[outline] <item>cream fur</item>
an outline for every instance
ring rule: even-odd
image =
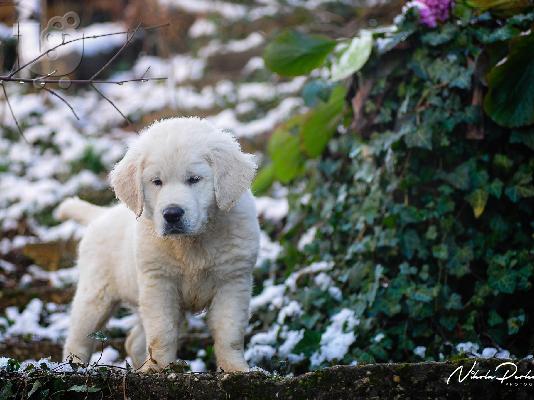
[[[175,359],[178,346],[179,327],[185,312],[206,310],[218,366],[225,371],[243,371],[248,369],[243,353],[244,332],[249,318],[249,305],[252,284],[251,271],[256,261],[259,243],[259,230],[253,197],[249,188],[256,169],[252,157],[241,152],[238,144],[232,136],[216,129],[205,121],[193,118],[175,118],[155,123],[144,131],[110,174],[111,183],[122,204],[109,208],[99,208],[77,199],[67,199],[59,208],[59,216],[89,223],[79,248],[80,277],[71,312],[71,324],[64,350],[64,357],[73,356],[87,364],[95,344],[87,335],[102,328],[118,304],[128,304],[138,311],[141,321],[128,335],[126,346],[135,366],[144,371],[159,371]],[[183,217],[185,234],[166,234],[162,210],[170,205],[178,205],[186,211]],[[190,184],[186,180],[191,175],[203,177],[198,183]],[[157,187],[153,182],[156,176],[164,183]]]

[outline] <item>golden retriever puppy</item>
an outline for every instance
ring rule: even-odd
[[[248,367],[243,354],[245,328],[248,322],[252,280],[251,271],[256,261],[259,244],[259,229],[254,200],[249,188],[256,169],[252,154],[244,154],[232,136],[197,118],[174,118],[155,123],[142,132],[110,174],[111,185],[121,203],[111,208],[98,207],[76,198],[66,199],[58,208],[58,218],[75,220],[88,225],[78,250],[80,276],[71,311],[71,323],[64,350],[64,358],[74,357],[84,363],[88,362],[93,350],[93,341],[88,335],[102,328],[118,304],[128,304],[138,311],[140,319],[127,338],[126,349],[135,366],[143,371],[159,371],[176,359],[180,323],[185,317],[185,312],[207,310],[207,321],[213,338],[217,364],[223,371],[247,371]]]

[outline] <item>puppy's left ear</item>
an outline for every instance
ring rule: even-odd
[[[242,152],[239,144],[232,135],[227,132],[218,132],[219,138],[215,140],[210,148],[209,158],[214,172],[214,184],[216,201],[219,208],[228,212],[237,203],[245,191],[249,189],[256,173],[256,168],[255,157],[251,154],[246,154]]]

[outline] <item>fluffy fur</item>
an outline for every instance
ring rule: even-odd
[[[135,366],[144,371],[158,371],[175,360],[178,346],[179,327],[185,312],[207,310],[208,324],[214,340],[214,347],[218,366],[225,371],[243,371],[248,369],[243,353],[244,332],[248,322],[252,280],[251,272],[257,257],[259,242],[259,229],[253,197],[249,189],[256,168],[252,156],[242,153],[238,144],[230,134],[218,130],[205,121],[198,119],[175,118],[155,123],[144,131],[109,175],[111,184],[121,204],[108,208],[98,207],[75,198],[65,200],[58,209],[58,215],[64,219],[70,218],[89,225],[80,244],[78,262],[80,277],[72,307],[70,328],[64,350],[64,358],[73,357],[87,364],[93,350],[93,341],[87,335],[102,328],[119,303],[128,304],[139,312],[140,320],[127,337],[126,348]],[[179,206],[184,212],[178,227],[169,225],[162,213],[170,206]]]

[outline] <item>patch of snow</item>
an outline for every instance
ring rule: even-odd
[[[40,299],[32,299],[26,306],[24,310],[20,313],[16,307],[7,307],[5,313],[7,318],[14,323],[7,327],[3,337],[30,335],[36,338],[51,339],[49,340],[57,341],[65,337],[69,324],[69,318],[66,312],[57,312],[50,315],[48,319],[48,326],[43,326],[40,324],[41,314],[43,310],[44,304]]]
[[[414,348],[413,351],[414,354],[421,358],[425,358],[426,352],[426,347],[424,346],[418,346]]]
[[[256,32],[251,32],[246,38],[235,40],[228,41],[228,42],[223,44],[217,39],[213,40],[205,47],[199,50],[199,54],[202,58],[206,58],[216,54],[239,53],[248,51],[253,49],[259,46],[263,43],[265,39],[260,33]]]
[[[285,285],[281,284],[279,285],[275,285],[265,286],[261,294],[256,296],[251,299],[250,307],[252,312],[253,312],[264,306],[269,305],[279,308],[282,304],[283,299],[283,295],[286,289]]]
[[[215,34],[217,30],[215,23],[205,18],[197,18],[193,24],[188,31],[188,35],[192,38],[198,38],[204,36],[210,36]]]
[[[207,368],[205,363],[202,359],[198,358],[187,362],[191,370],[191,372],[198,373],[207,371]]]
[[[107,324],[107,328],[112,329],[118,329],[124,332],[128,332],[138,323],[139,319],[136,313],[131,314],[120,318],[113,317],[109,320]]]
[[[262,361],[271,359],[274,356],[276,352],[275,348],[269,345],[254,345],[249,347],[245,352],[245,359],[250,363],[254,364],[258,364]]]
[[[289,209],[289,206],[287,198],[274,198],[265,196],[255,197],[257,215],[271,221],[277,222],[281,220],[286,217]]]
[[[159,0],[160,5],[168,7],[178,8],[192,14],[205,14],[214,13],[219,14],[226,19],[231,21],[240,19],[246,16],[248,9],[244,5],[221,1],[199,0]]]
[[[282,308],[278,314],[277,321],[277,323],[281,325],[284,324],[286,318],[289,317],[297,317],[301,315],[302,315],[303,311],[301,306],[298,302],[293,300],[294,301],[290,301],[287,305]]]
[[[261,266],[263,262],[267,260],[272,261],[276,260],[278,256],[282,250],[282,248],[278,242],[273,242],[269,237],[264,231],[260,231],[260,245],[258,257],[256,265]]]
[[[285,335],[286,337],[285,341],[281,344],[278,350],[280,356],[285,358],[289,356],[297,344],[301,341],[304,336],[304,329],[296,331],[296,330],[287,331]]]
[[[263,58],[258,56],[256,56],[249,59],[249,61],[245,65],[243,69],[243,73],[245,74],[249,74],[258,70],[266,69],[265,68],[265,64]]]
[[[331,323],[321,336],[320,349],[313,354],[310,361],[313,366],[317,366],[326,361],[340,360],[344,357],[352,343],[356,340],[356,336],[353,330],[359,324],[359,320],[355,316],[354,311],[345,308],[330,318]]]
[[[266,332],[261,332],[256,334],[251,337],[250,342],[251,345],[256,345],[275,344],[277,339],[280,328],[277,324],[273,326]]]
[[[465,343],[460,343],[456,345],[456,350],[459,352],[463,353],[467,353],[478,354],[479,346],[478,344],[471,342],[463,342]]]
[[[226,109],[215,116],[207,117],[213,124],[223,129],[227,129],[231,131],[238,137],[252,137],[273,130],[277,124],[281,123],[285,119],[294,112],[303,107],[303,99],[296,97],[289,97],[284,99],[275,107],[269,110],[264,117],[247,122],[240,122],[237,118],[234,110]]]
[[[334,262],[320,261],[312,264],[298,271],[291,274],[285,281],[285,285],[293,291],[296,291],[297,280],[301,277],[308,274],[313,274],[318,272],[329,271],[334,267]]]
[[[120,357],[120,353],[117,350],[110,346],[106,346],[102,351],[98,351],[92,354],[90,359],[89,364],[102,365],[118,365],[116,364]]]

